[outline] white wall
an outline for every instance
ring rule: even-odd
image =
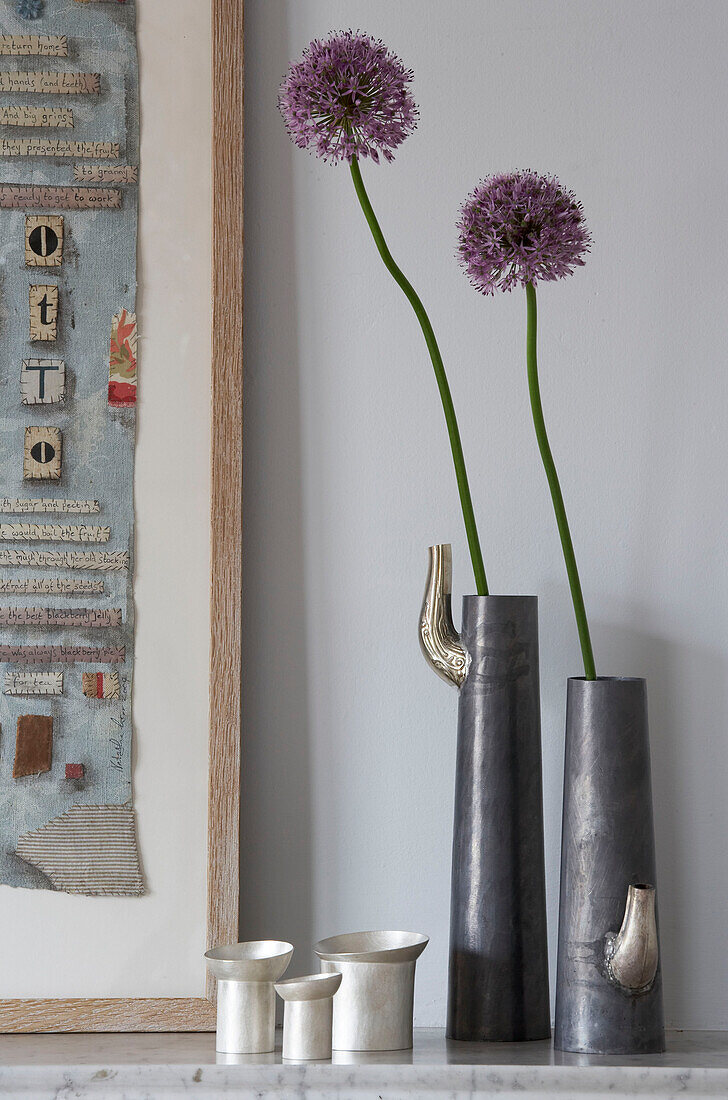
[[[540,291],[542,384],[545,409],[569,511],[600,672],[646,676],[649,680],[666,1008],[670,1026],[728,1028],[728,954],[725,941],[728,889],[728,725],[726,531],[726,139],[728,10],[722,0],[247,0],[247,224],[244,758],[242,934],[288,937],[299,944],[291,975],[314,965],[307,945],[325,934],[375,927],[416,928],[433,938],[418,967],[417,1023],[436,1026],[444,1020],[456,695],[429,671],[419,653],[416,628],[429,543],[453,541],[456,609],[472,581],[444,424],[432,372],[416,321],[375,253],[345,166],[330,167],[292,147],[276,109],[276,87],[288,64],[313,37],[350,24],[382,37],[414,70],[422,123],[389,166],[363,165],[364,176],[392,249],[427,303],[442,346],[457,406],[492,591],[540,595],[546,847],[551,945],[555,946],[566,677],[580,672],[580,656],[557,533],[529,416],[524,359],[524,302],[522,292],[486,300],[473,291],[453,258],[457,207],[482,174],[525,166],[555,174],[581,198],[596,244],[584,270]]]

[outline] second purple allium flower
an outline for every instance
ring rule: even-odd
[[[595,664],[579,575],[561,489],[545,425],[538,376],[537,351],[537,282],[560,279],[584,264],[583,256],[590,248],[591,240],[580,204],[573,193],[564,189],[556,178],[528,171],[491,176],[480,182],[460,209],[458,256],[473,285],[483,294],[493,294],[496,289],[510,290],[517,285],[524,286],[527,308],[526,352],[529,392],[535,431],[551,494],[570,587],[587,680],[596,679]]]
[[[558,279],[573,273],[575,267],[584,265],[583,255],[590,249],[591,239],[585,223],[582,208],[572,192],[565,190],[556,178],[527,171],[490,176],[481,182],[462,206],[458,225],[459,235],[458,256],[473,285],[482,293],[491,294],[497,289],[510,290],[515,286]]]
[[[415,128],[418,118],[418,110],[409,89],[414,74],[382,42],[362,33],[349,31],[332,34],[324,40],[312,40],[299,61],[291,65],[280,89],[278,104],[289,134],[298,147],[312,151],[324,159],[335,162],[368,156],[378,163],[379,153],[388,161],[393,160],[393,152]]]

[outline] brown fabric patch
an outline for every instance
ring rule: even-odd
[[[53,717],[34,715],[25,715],[18,717],[15,758],[13,772],[13,777],[18,778],[50,771],[52,762]]]

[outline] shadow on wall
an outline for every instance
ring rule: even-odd
[[[716,836],[728,836],[728,803],[723,786],[728,765],[728,748],[724,737],[716,737],[716,730],[728,706],[728,664],[725,655],[627,627],[594,622],[594,634],[598,648],[600,669],[606,674],[643,676],[647,679],[654,814],[658,876],[658,901],[667,1027],[676,1026],[677,1014],[717,1018],[725,1006],[701,1007],[701,992],[712,970],[714,988],[728,988],[728,964],[722,943],[711,943],[711,920],[699,924],[712,905],[725,905],[725,899],[715,898],[712,877],[696,886],[693,853],[708,828]],[[724,971],[716,983],[715,967]],[[686,803],[695,808],[688,816],[685,811]]]
[[[245,381],[243,696],[240,938],[281,938],[296,943],[295,973],[311,969],[303,953],[312,941],[312,896],[311,807],[306,654],[306,624],[301,464],[300,391],[296,297],[295,235],[291,164],[295,150],[289,141],[269,141],[270,119],[278,82],[289,61],[285,6],[272,6],[262,17],[261,6],[251,5],[247,30],[258,51],[248,61],[249,68],[261,65],[246,104],[246,161],[252,165],[264,155],[276,194],[256,195],[257,172],[248,171],[247,207],[257,215],[246,219]],[[276,212],[275,225],[258,213],[272,207]]]

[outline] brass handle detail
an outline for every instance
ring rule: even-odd
[[[420,618],[419,631],[421,649],[430,667],[443,679],[459,688],[466,680],[468,669],[468,658],[453,623],[451,605],[452,575],[452,553],[450,544],[439,544],[429,548],[429,569]]]

